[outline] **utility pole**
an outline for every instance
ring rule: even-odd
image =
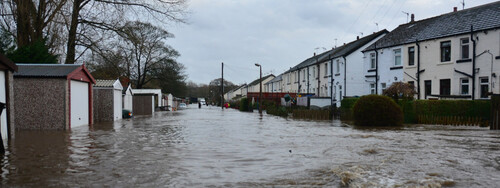
[[[259,100],[259,113],[262,113],[262,106],[261,108],[262,102],[262,68],[260,64],[256,63],[255,66],[258,66],[260,69],[260,85]]]
[[[223,75],[224,65],[222,61],[221,66],[222,64],[221,71],[222,69],[221,74],[222,74],[221,77],[221,108],[224,109],[224,79],[223,77],[224,73]]]

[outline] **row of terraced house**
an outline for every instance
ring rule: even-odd
[[[452,12],[445,14],[421,20],[415,20],[412,13],[410,22],[400,25],[392,31],[382,30],[319,54],[315,54],[266,83],[263,92],[270,93],[293,93],[322,98],[328,98],[339,107],[342,98],[372,94],[380,94],[394,82],[402,82],[412,84],[416,93],[415,98],[420,99],[489,99],[489,93],[500,93],[500,2],[492,3],[458,11],[455,7]]]

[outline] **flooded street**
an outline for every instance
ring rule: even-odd
[[[234,187],[309,186],[340,187],[344,185],[370,187],[427,186],[484,187],[500,187],[500,132],[477,127],[460,127],[428,125],[411,125],[396,129],[358,129],[336,121],[311,121],[287,119],[255,113],[245,113],[230,109],[224,110],[214,107],[205,107],[198,109],[196,105],[190,105],[188,109],[174,112],[158,112],[152,117],[137,117],[133,119],[95,125],[91,128],[85,127],[74,128],[70,131],[18,131],[14,140],[8,146],[8,151],[1,161],[1,182],[3,186],[18,187],[160,187]]]

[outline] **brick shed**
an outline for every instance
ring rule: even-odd
[[[84,65],[50,64],[18,64],[18,72],[14,74],[14,92],[15,94],[14,101],[16,105],[15,111],[16,129],[69,129],[73,127],[88,125],[93,123],[93,103],[92,88],[95,80]]]
[[[117,120],[122,119],[122,92],[123,88],[119,80],[96,80],[93,89],[94,120],[95,122],[108,121],[113,121]]]
[[[0,103],[3,103],[4,108],[0,117],[0,126],[1,136],[4,140],[14,136],[14,112],[13,114],[14,108],[14,102],[13,95],[14,97],[13,86],[13,72],[17,71],[18,67],[12,61],[7,58],[2,54],[0,54]]]

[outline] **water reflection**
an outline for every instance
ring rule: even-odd
[[[496,187],[500,181],[500,133],[482,128],[420,125],[410,125],[399,128],[361,128],[337,121],[317,121],[295,120],[255,113],[244,113],[229,109],[203,107],[202,109],[194,108],[173,112],[161,112],[151,116],[146,116],[109,123],[100,123],[90,127],[79,127],[68,132],[60,131],[45,132],[41,131],[21,131],[16,134],[16,139],[9,144],[8,152],[2,160],[2,185],[8,186],[103,187],[191,187],[224,186],[230,187],[277,186],[335,187],[346,185],[368,187],[454,185],[461,187]]]

